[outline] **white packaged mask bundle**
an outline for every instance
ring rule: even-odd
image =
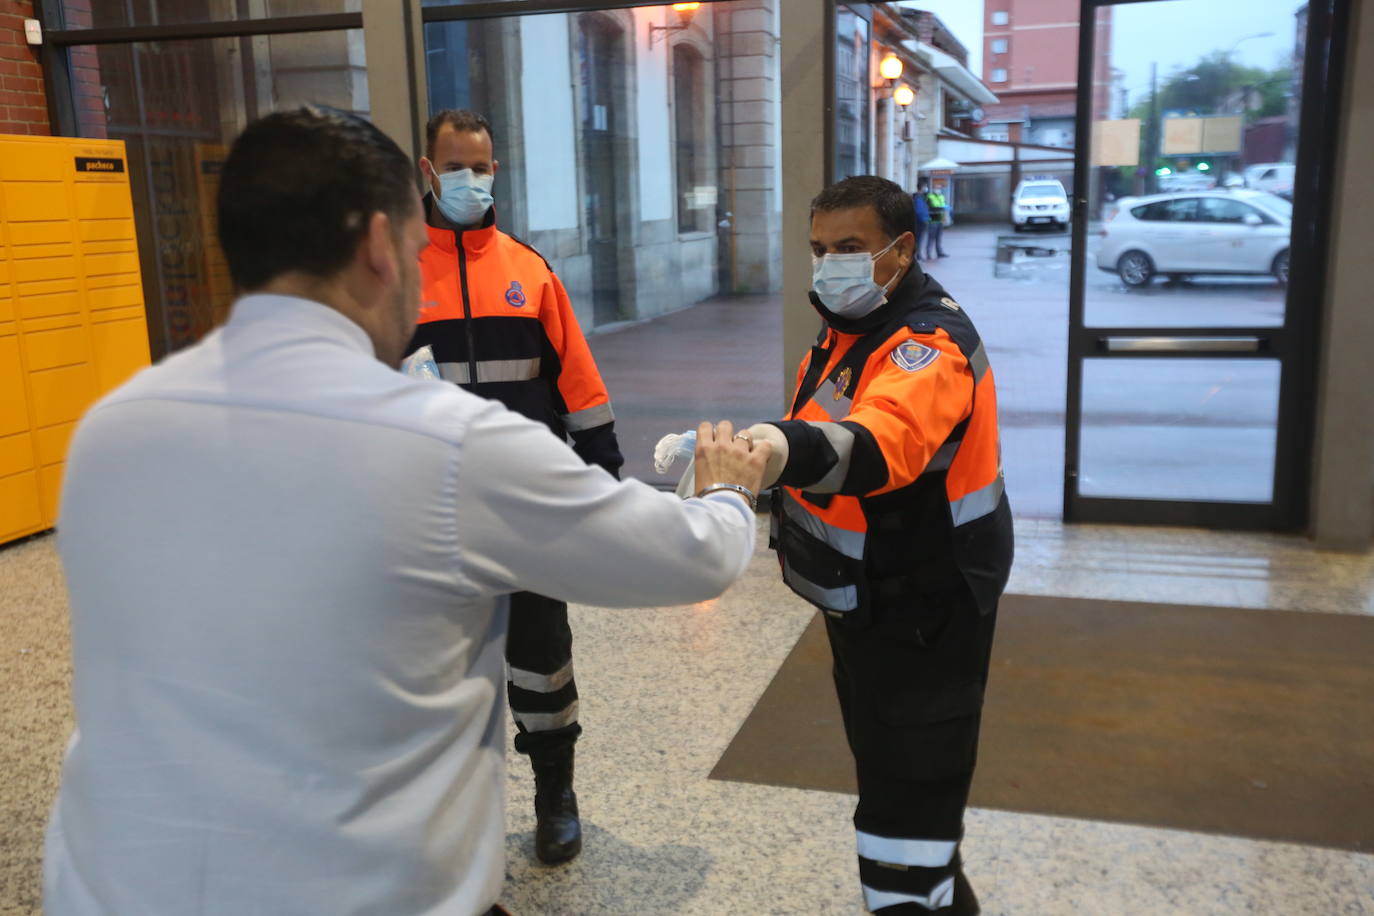
[[[679,460],[686,460],[688,464],[676,489],[677,496],[684,498],[692,495],[694,491],[694,458],[697,434],[695,430],[690,430],[680,434],[669,434],[660,439],[654,449],[654,467],[658,474],[665,474]]]
[[[420,348],[405,358],[401,363],[400,370],[403,374],[411,377],[438,380],[442,379],[431,348],[427,345]]]

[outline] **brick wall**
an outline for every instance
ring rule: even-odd
[[[33,0],[0,0],[0,134],[51,135],[44,80],[36,51],[27,44],[24,31],[24,19],[34,17]]]

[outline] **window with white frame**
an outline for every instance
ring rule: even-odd
[[[996,83],[1006,83],[1008,76],[1008,71],[1004,68],[994,68],[991,72],[991,82]]]
[[[996,11],[991,14],[991,23],[994,25],[1007,25],[1009,22],[1009,13],[1005,11]]]
[[[1009,46],[1009,41],[1006,39],[994,39],[991,43],[991,51],[995,54],[1000,54],[1007,53]]]

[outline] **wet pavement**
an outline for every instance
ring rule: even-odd
[[[1239,499],[1266,499],[1272,474],[1276,364],[1265,361],[1207,360],[1091,363],[1085,410],[1083,485],[1097,495],[1181,497],[1214,494]],[[612,395],[627,474],[661,485],[674,485],[677,474],[661,477],[652,472],[652,446],[662,435],[690,428],[703,419],[749,422],[779,417],[784,406],[781,295],[718,298],[657,319],[599,331],[588,338]],[[1069,284],[1068,257],[1031,258],[997,270],[998,237],[1010,235],[1009,226],[952,227],[945,235],[946,258],[921,264],[965,307],[984,337],[997,382],[1005,468],[1014,512],[1021,517],[1059,518],[1062,510]],[[1093,267],[1094,243],[1090,238],[1087,312],[1099,325],[1273,325],[1282,319],[1284,290],[1263,278],[1156,283],[1146,290],[1126,290],[1115,276]]]

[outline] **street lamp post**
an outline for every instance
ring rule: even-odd
[[[1274,32],[1262,32],[1245,36],[1235,41],[1226,53],[1225,58],[1226,65],[1223,98],[1226,102],[1230,101],[1233,68],[1231,57],[1240,44],[1248,40],[1273,37]]]

